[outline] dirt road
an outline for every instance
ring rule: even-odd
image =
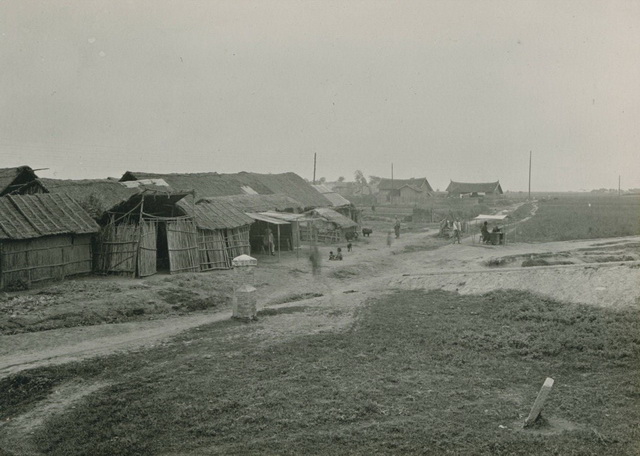
[[[500,288],[528,290],[560,300],[609,307],[639,306],[640,284],[640,269],[637,261],[616,261],[589,263],[582,262],[580,253],[597,251],[599,247],[607,251],[637,252],[640,236],[615,239],[493,246],[480,245],[471,237],[464,238],[462,244],[448,244],[434,249],[443,242],[434,240],[434,232],[424,231],[417,233],[406,233],[389,248],[386,244],[386,234],[378,233],[356,244],[353,253],[346,253],[344,261],[325,261],[320,278],[312,276],[304,251],[297,259],[295,254],[284,255],[281,261],[259,256],[260,266],[256,272],[256,282],[259,292],[259,308],[305,304],[320,309],[333,306],[355,309],[369,297],[391,288],[442,289],[465,293],[483,293]],[[188,315],[157,320],[59,329],[0,337],[0,378],[22,370],[44,365],[63,363],[156,345],[187,329],[231,318],[230,310],[200,312]],[[271,329],[276,333],[320,330],[345,325],[349,313],[340,320],[311,315],[295,319],[295,325]],[[535,255],[547,258],[572,258],[572,265],[552,265],[529,268],[519,266],[522,260]],[[322,247],[323,257],[328,258],[329,247]],[[311,293],[319,297],[308,298]]]

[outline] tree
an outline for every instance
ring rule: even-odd
[[[354,174],[354,178],[355,182],[360,184],[363,185],[367,185],[367,180],[362,171],[360,170],[356,170]]]
[[[343,182],[345,181],[345,177],[344,176],[340,176],[339,178],[338,176],[338,182]]]
[[[369,176],[369,182],[374,185],[379,183],[382,179],[381,177],[375,176]]]
[[[326,182],[326,178],[325,177],[321,177],[318,181],[319,184],[324,184]]]

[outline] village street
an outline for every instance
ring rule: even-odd
[[[443,289],[464,294],[488,292],[499,288],[527,290],[560,300],[609,307],[639,306],[640,270],[637,261],[598,263],[585,263],[576,252],[586,249],[615,248],[622,251],[635,248],[640,240],[640,236],[601,240],[595,240],[492,246],[478,244],[477,236],[466,236],[458,246],[434,237],[435,231],[425,231],[404,234],[389,247],[386,242],[386,234],[378,232],[355,243],[353,252],[345,254],[344,261],[326,261],[330,247],[322,247],[323,260],[321,276],[312,276],[306,247],[297,254],[288,252],[280,258],[258,255],[259,265],[255,273],[259,310],[303,305],[313,310],[274,318],[260,318],[263,329],[279,339],[316,331],[333,331],[346,327],[351,323],[355,310],[369,298],[395,288],[410,289]],[[121,352],[141,349],[170,341],[171,337],[185,330],[229,319],[232,312],[228,307],[153,320],[57,329],[46,331],[0,336],[0,378],[27,369],[52,364],[58,364]],[[522,260],[537,255],[572,259],[571,263],[524,268],[520,266]],[[217,272],[198,275],[215,281]],[[146,285],[154,286],[154,280],[146,279]],[[116,279],[128,282],[141,279]],[[341,309],[338,317],[333,309]]]

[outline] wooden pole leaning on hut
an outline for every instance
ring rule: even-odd
[[[278,243],[278,261],[280,261],[281,257],[281,243],[280,230],[280,226],[278,223],[277,225]]]

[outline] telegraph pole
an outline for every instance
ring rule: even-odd
[[[315,186],[316,182],[316,159],[317,153],[314,153],[314,159],[313,176],[313,183]]]
[[[529,168],[529,176],[528,195],[528,199],[530,202],[531,198],[531,171],[532,155],[532,151],[530,151]]]
[[[394,187],[394,178],[393,163],[391,163],[391,188],[393,191]]]
[[[621,194],[621,177],[619,174],[618,190],[618,196],[622,195]]]

